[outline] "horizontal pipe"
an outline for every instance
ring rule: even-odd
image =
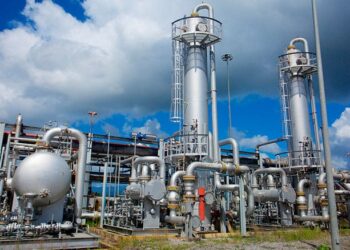
[[[329,217],[317,216],[296,216],[295,214],[294,219],[297,221],[314,221],[327,222],[329,221]]]
[[[214,163],[196,162],[192,162],[188,167],[186,171],[186,175],[191,176],[195,175],[194,174],[194,171],[199,168],[204,169],[215,171],[220,171],[222,168],[222,164],[218,163]]]
[[[171,209],[169,215],[167,216],[165,216],[165,222],[172,224],[177,224],[181,225],[185,224],[186,218],[183,216],[178,216],[176,215],[176,211],[173,209]]]
[[[278,189],[274,188],[274,189],[261,190],[255,189],[253,191],[254,200],[258,202],[274,201],[278,201],[280,196],[280,192]]]

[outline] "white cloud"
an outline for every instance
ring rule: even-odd
[[[120,134],[119,128],[118,128],[115,126],[109,123],[106,123],[102,125],[102,127],[103,131],[107,134],[110,133],[110,135],[117,136],[121,135]]]
[[[333,166],[339,169],[344,168],[350,168],[350,160],[349,156],[350,150],[350,107],[346,107],[338,119],[334,121],[329,130],[330,141],[332,153],[332,160]]]
[[[231,130],[234,138],[238,141],[239,147],[244,149],[255,150],[256,146],[259,144],[266,142],[270,140],[267,135],[255,135],[251,137],[247,136],[245,132],[233,127]],[[274,154],[281,152],[281,149],[278,144],[271,144],[261,148],[261,151]],[[264,156],[268,156],[265,153]]]
[[[172,1],[150,0],[146,1],[134,0],[86,0],[81,3],[87,18],[84,22],[77,19],[57,4],[48,0],[37,2],[33,0],[28,0],[23,14],[28,21],[24,23],[13,22],[18,26],[0,33],[0,120],[14,120],[17,113],[22,113],[28,123],[41,123],[51,119],[71,122],[83,119],[88,111],[93,110],[99,113],[102,119],[113,114],[139,116],[168,109],[170,102],[171,60],[171,22],[190,12],[196,3],[192,1],[176,0]],[[218,19],[223,22],[224,38],[217,48],[218,76],[218,88],[226,82],[220,79],[226,74],[220,72],[223,68],[218,56],[229,51],[235,58],[235,73],[233,81],[241,83],[234,86],[235,94],[250,93],[277,94],[278,88],[275,70],[276,57],[282,53],[289,40],[296,35],[310,35],[311,23],[309,4],[302,0],[283,2],[279,0],[251,1],[212,1]],[[336,40],[348,46],[348,37]],[[331,19],[337,11],[332,7],[328,17]],[[341,22],[346,23],[342,18],[335,18],[331,23]],[[264,140],[263,135],[253,140],[259,141]],[[336,64],[346,68],[348,63]],[[325,38],[329,39],[337,35],[328,36],[324,34]],[[341,44],[337,47],[344,54]],[[327,29],[336,34],[336,29]],[[309,25],[300,25],[300,23],[309,23]],[[257,74],[246,74],[253,71]],[[345,34],[340,29],[339,34]],[[342,93],[349,93],[343,89]]]
[[[130,122],[126,122],[123,127],[123,131],[125,134],[126,135],[130,135],[131,132],[135,132],[145,134],[157,135],[160,138],[164,138],[169,136],[166,132],[161,129],[161,125],[157,119],[148,119],[142,126],[138,127],[132,126]]]

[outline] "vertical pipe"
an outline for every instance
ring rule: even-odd
[[[239,192],[240,204],[239,202],[240,210],[240,232],[242,236],[245,236],[246,234],[246,218],[245,207],[244,190],[244,179],[242,173],[239,178]]]
[[[311,76],[309,76],[308,79],[308,84],[310,99],[311,106],[312,118],[315,140],[317,155],[319,159],[319,164],[321,165],[322,163],[320,149],[321,151],[320,144],[319,127],[318,123],[316,107],[316,103],[315,98],[313,86],[313,81]],[[324,169],[322,168],[320,168],[320,173],[323,173]]]
[[[103,178],[102,195],[101,213],[100,216],[100,227],[103,228],[104,220],[105,205],[106,193],[106,189],[107,175],[108,161],[104,163],[104,173]]]
[[[83,199],[84,183],[84,177],[86,169],[87,149],[87,139],[85,135],[77,129],[71,128],[61,128],[53,128],[47,131],[42,139],[44,143],[48,146],[51,144],[51,140],[56,136],[71,136],[76,138],[79,142],[78,160],[77,163],[78,167],[77,168],[77,174],[75,184],[76,184],[75,199],[76,197],[75,208],[75,215],[77,224],[81,224],[81,219]]]
[[[322,128],[323,145],[324,149],[325,163],[327,183],[330,218],[330,227],[332,243],[332,249],[336,250],[340,249],[340,243],[338,227],[338,223],[335,198],[333,174],[331,164],[331,154],[329,140],[328,122],[325,92],[322,60],[319,34],[316,1],[312,0],[312,8],[313,18],[314,30],[316,45],[316,51],[318,62],[318,78],[320,97],[321,110]]]
[[[213,158],[214,162],[218,162],[220,158],[219,153],[218,136],[217,105],[217,96],[216,81],[216,77],[215,52],[214,45],[210,45],[210,69],[211,75],[210,73],[211,85],[211,89],[212,109],[212,120],[213,140]]]

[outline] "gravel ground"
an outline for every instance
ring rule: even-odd
[[[317,249],[320,245],[325,244],[329,246],[331,245],[330,241],[327,241],[327,239],[314,240],[306,241],[300,241],[278,242],[268,242],[246,243],[236,243],[229,240],[226,242],[221,242],[213,241],[210,239],[201,240],[200,242],[185,242],[181,240],[173,239],[168,241],[172,244],[175,248],[180,246],[191,250],[208,250],[215,249],[219,250],[238,249],[246,250],[281,249],[288,249],[294,250],[301,249],[306,250]],[[342,246],[341,249],[350,249],[350,236],[341,236],[341,242]]]

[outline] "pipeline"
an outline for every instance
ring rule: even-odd
[[[50,146],[52,141],[55,136],[70,136],[76,138],[79,142],[79,146],[77,167],[78,171],[76,180],[76,184],[75,199],[76,199],[75,206],[75,215],[77,224],[81,224],[82,205],[83,201],[84,183],[84,177],[86,168],[87,152],[87,139],[85,135],[77,129],[71,128],[52,128],[46,132],[42,140],[46,146]]]
[[[132,168],[132,172],[130,180],[130,183],[135,182],[136,182],[138,178],[137,175],[136,166],[141,163],[154,163],[158,165],[159,167],[159,173],[160,179],[164,184],[165,182],[165,163],[163,159],[160,159],[160,157],[154,156],[146,156],[144,157],[138,157],[133,161]]]
[[[239,185],[237,184],[221,184],[219,173],[215,173],[215,186],[218,190],[223,191],[231,191],[229,192],[239,191]],[[246,185],[245,184],[244,189],[247,193],[247,201],[248,207],[247,205],[246,215],[249,216],[253,214],[254,210],[254,196],[252,191],[250,187]]]
[[[15,233],[21,232],[22,233],[33,232],[37,234],[49,232],[54,232],[67,231],[73,229],[73,225],[71,221],[67,221],[63,223],[59,223],[49,224],[42,223],[39,225],[25,225],[16,223],[12,223],[5,225],[0,225],[0,233],[4,233],[8,234]]]
[[[284,170],[280,168],[265,168],[261,169],[258,169],[253,172],[252,177],[252,186],[253,190],[258,188],[257,175],[260,174],[279,174],[281,179],[282,186],[285,187],[287,186],[287,178],[286,174]]]

